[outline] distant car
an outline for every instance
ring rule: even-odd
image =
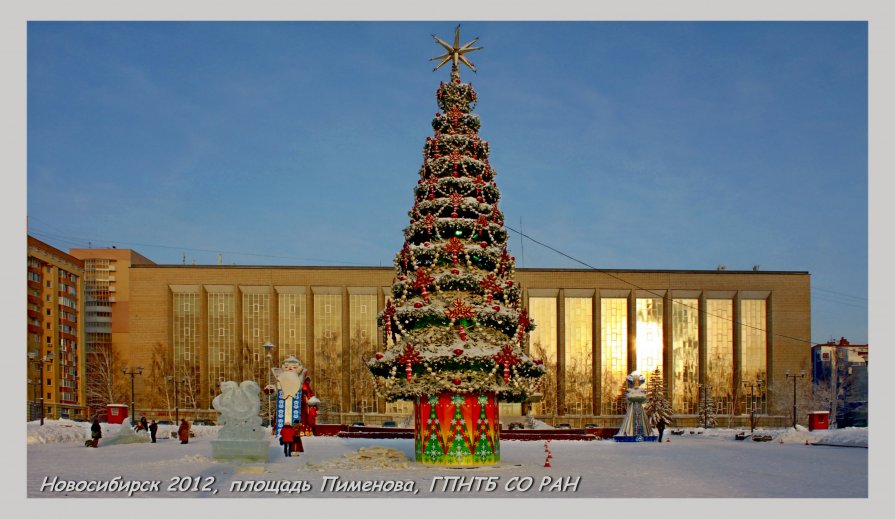
[[[589,424],[585,424],[584,427],[585,429],[592,428],[597,428],[601,427],[597,424],[591,423],[587,423]]]
[[[385,421],[384,423],[383,421],[382,427],[396,428],[397,427],[397,423],[394,421]]]
[[[556,430],[557,429],[571,429],[571,424],[569,423],[559,423],[555,425]]]
[[[160,420],[156,423],[159,425],[173,425],[173,422],[170,420]]]
[[[361,421],[358,421],[351,424],[353,426],[357,426],[361,427],[365,426],[365,423]]]
[[[518,422],[513,422],[509,424],[508,430],[517,430],[524,429],[524,425],[522,423]]]
[[[215,421],[208,419],[197,419],[192,423],[195,425],[201,425],[212,426],[216,425]]]

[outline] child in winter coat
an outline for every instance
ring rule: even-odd
[[[91,426],[92,447],[97,448],[99,440],[102,437],[101,426],[97,418],[95,417]]]
[[[281,444],[283,445],[285,457],[291,457],[292,453],[292,449],[293,443],[295,436],[295,431],[293,427],[289,424],[285,424],[282,428],[280,432],[280,436]]]

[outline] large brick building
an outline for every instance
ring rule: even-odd
[[[27,404],[26,416],[31,421],[42,417],[84,419],[88,416],[85,403],[85,374],[83,286],[84,262],[33,237],[27,236],[27,342],[26,346]]]
[[[711,391],[717,414],[726,416],[728,423],[743,423],[753,405],[766,424],[788,421],[788,394],[780,390],[786,371],[811,370],[810,276],[807,272],[518,269],[517,279],[524,289],[523,301],[538,326],[529,339],[529,349],[549,366],[542,397],[538,402],[502,406],[504,417],[528,413],[552,422],[615,424],[620,419],[617,399],[625,374],[635,369],[648,373],[660,367],[680,425],[694,422],[701,391]],[[386,404],[375,397],[364,359],[387,346],[376,326],[376,316],[388,299],[395,270],[387,268],[153,265],[137,263],[130,268],[129,337],[121,354],[128,366],[145,368],[136,385],[137,412],[165,416],[175,406],[193,416],[216,416],[209,406],[222,380],[254,379],[265,386],[270,367],[293,354],[308,366],[323,407],[321,420],[346,423],[358,420],[374,423],[409,413],[409,403]],[[752,399],[745,384],[763,381]]]

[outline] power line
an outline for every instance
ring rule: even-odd
[[[593,270],[599,270],[606,275],[612,278],[629,285],[637,289],[661,298],[665,296],[652,290],[640,286],[632,282],[605,270],[596,267],[578,259],[517,230],[509,226],[504,223],[504,227],[517,234],[562,256]],[[672,299],[672,304],[678,304],[696,311],[703,315],[729,321],[733,324],[763,332],[768,334],[768,330],[737,321],[731,318],[719,315],[710,314],[706,310],[683,303],[678,300]],[[772,333],[773,336],[790,339],[796,341],[806,343],[811,345],[820,343],[813,340],[776,333]]]
[[[242,255],[246,256],[279,259],[302,261],[310,261],[326,263],[337,263],[351,265],[363,266],[367,263],[350,262],[339,260],[316,258],[304,258],[237,251],[204,249],[182,246],[175,246],[132,242],[111,240],[104,240],[92,238],[87,238],[71,237],[56,235],[36,230],[33,227],[28,233],[39,237],[43,237],[59,241],[64,243],[84,246],[94,243],[107,243],[132,247],[162,248],[164,249],[221,254]]]

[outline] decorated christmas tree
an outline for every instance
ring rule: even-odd
[[[697,412],[697,418],[700,426],[706,428],[714,427],[716,425],[715,408],[715,404],[710,389],[712,387],[700,384],[700,395]]]
[[[654,426],[658,423],[659,419],[664,419],[666,425],[671,425],[673,420],[673,410],[669,401],[668,401],[661,370],[657,368],[651,374],[647,383],[647,401],[644,407],[649,416],[651,426]]]
[[[489,144],[478,136],[479,118],[471,113],[477,98],[472,85],[460,82],[459,63],[476,70],[463,54],[480,49],[472,47],[477,39],[459,47],[459,26],[452,46],[435,37],[446,51],[435,70],[452,61],[451,82],[441,83],[436,94],[439,110],[432,123],[435,135],[426,139],[409,225],[404,231],[405,242],[395,259],[396,277],[392,287],[392,297],[377,319],[388,349],[369,358],[366,364],[373,374],[377,393],[388,401],[411,400],[415,403],[416,460],[434,464],[483,464],[499,462],[499,427],[498,402],[522,402],[537,389],[539,379],[545,372],[542,362],[527,355],[522,347],[533,325],[521,303],[521,289],[514,279],[514,258],[506,251],[507,234],[498,205],[500,195],[489,160]]]

